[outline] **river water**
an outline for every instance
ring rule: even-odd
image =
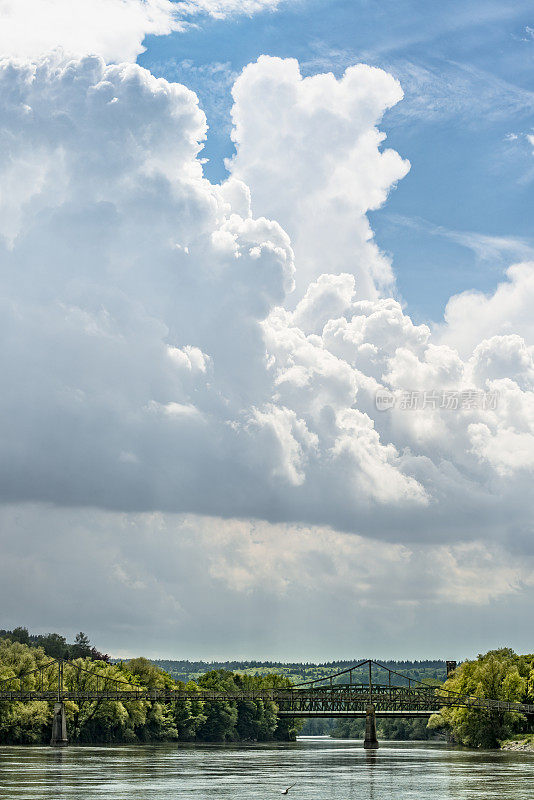
[[[61,750],[44,747],[0,747],[0,800],[92,800],[98,798],[109,800],[209,800],[240,797],[244,800],[278,798],[282,789],[292,783],[297,783],[288,796],[296,800],[500,800],[534,800],[534,755],[513,753],[469,751],[435,743],[382,742],[379,751],[364,751],[361,742],[309,737],[292,744],[202,745],[165,744],[151,746],[70,747]]]

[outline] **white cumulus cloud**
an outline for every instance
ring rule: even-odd
[[[391,278],[389,266],[371,240],[366,211],[383,203],[392,184],[408,169],[399,155],[381,149],[376,124],[382,113],[402,96],[397,82],[379,70],[355,66],[340,81],[329,75],[301,79],[296,61],[263,58],[245,69],[234,90],[236,156],[229,179],[219,186],[204,178],[200,156],[207,124],[194,93],[131,64],[108,65],[97,56],[68,60],[55,55],[32,64],[3,62],[0,71],[0,220],[0,344],[2,444],[0,451],[0,491],[3,502],[43,502],[67,506],[91,506],[129,512],[154,510],[315,525],[398,541],[496,539],[530,524],[533,420],[532,330],[528,299],[534,272],[532,264],[515,265],[493,295],[464,294],[450,300],[444,325],[435,330],[414,323],[395,299],[378,294]],[[396,405],[386,413],[375,406],[376,391],[390,393]],[[414,391],[431,396],[424,408],[412,409],[404,397]],[[444,392],[456,393],[457,406],[443,404]],[[488,393],[499,401],[485,407],[478,399]]]
[[[265,9],[275,10],[280,0],[0,0],[0,57],[11,56],[22,58],[37,57],[59,47],[73,55],[99,54],[109,61],[134,61],[143,50],[143,40],[148,35],[164,35],[181,30],[198,15],[205,14],[218,18],[234,14],[252,14]]]
[[[366,213],[383,205],[391,188],[409,171],[409,163],[391,149],[381,148],[386,136],[376,128],[385,111],[400,101],[403,95],[399,82],[382,70],[361,64],[348,68],[339,81],[330,73],[302,78],[297,60],[262,56],[257,62],[246,67],[233,87],[234,106],[232,112],[236,154],[229,164],[232,173],[250,186],[253,212],[282,220],[291,240],[299,262],[297,282],[300,297],[310,281],[325,273],[347,272],[356,276],[360,297],[376,297],[380,291],[393,287],[393,276],[390,262],[375,243]]]

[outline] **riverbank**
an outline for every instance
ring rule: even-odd
[[[508,751],[534,753],[534,734],[530,734],[514,739],[508,739],[502,742],[499,749]]]

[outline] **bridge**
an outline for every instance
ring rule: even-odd
[[[66,727],[65,702],[142,701],[169,703],[208,702],[272,701],[278,706],[278,717],[305,718],[366,718],[365,747],[378,747],[376,732],[376,717],[427,717],[445,707],[461,707],[501,713],[515,713],[529,716],[534,714],[534,705],[465,695],[409,677],[373,660],[366,660],[331,675],[282,688],[226,692],[201,689],[195,691],[143,686],[90,670],[76,662],[52,659],[40,667],[0,681],[0,702],[18,702],[43,701],[54,703],[54,712],[51,745],[62,746],[68,743]],[[454,670],[456,662],[447,662],[448,676]],[[361,682],[362,670],[366,675],[366,680]]]

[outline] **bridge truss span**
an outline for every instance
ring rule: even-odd
[[[534,705],[498,699],[461,695],[439,685],[431,685],[394,671],[379,663],[368,660],[329,676],[282,688],[276,687],[259,690],[244,689],[227,692],[201,689],[191,690],[143,686],[98,672],[98,667],[89,669],[76,662],[65,662],[54,659],[29,672],[12,676],[0,681],[0,702],[19,702],[44,701],[55,704],[54,709],[57,731],[65,731],[65,702],[71,701],[77,704],[106,701],[133,702],[137,701],[169,703],[270,701],[276,704],[278,716],[298,718],[366,717],[370,734],[369,741],[376,742],[376,730],[373,737],[374,717],[427,717],[445,707],[461,707],[484,711],[534,715]],[[66,734],[58,733],[59,740],[51,743],[66,743]],[[362,669],[367,673],[367,682],[361,682]],[[376,681],[376,671],[388,682]]]

